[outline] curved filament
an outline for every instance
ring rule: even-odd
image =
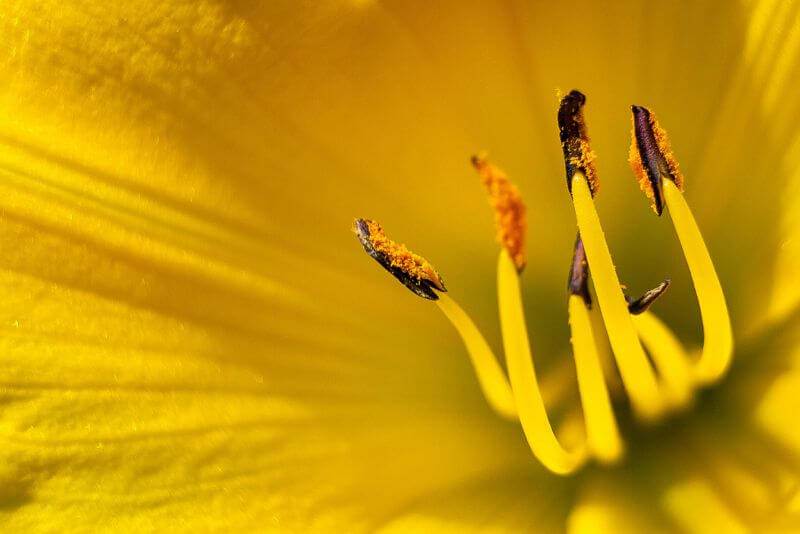
[[[445,294],[441,294],[437,304],[456,329],[463,341],[470,358],[481,388],[488,403],[499,415],[509,419],[517,419],[517,411],[511,387],[495,356],[475,324],[457,303]]]
[[[639,340],[630,317],[626,302],[620,290],[620,285],[587,182],[582,173],[576,172],[572,179],[572,192],[577,221],[591,270],[598,302],[623,383],[635,410],[644,419],[652,419],[659,415],[664,408],[656,377]]]
[[[571,295],[568,304],[573,351],[576,367],[579,391],[583,408],[588,446],[599,460],[609,463],[619,459],[623,452],[622,441],[620,437],[592,331],[588,310],[584,301],[580,296]]]
[[[730,364],[733,348],[733,335],[726,301],[716,271],[696,222],[680,190],[671,180],[664,180],[663,186],[666,203],[687,262],[695,289],[700,310],[704,334],[704,342],[701,356],[694,368],[695,379],[702,384],[714,382],[724,374]]]
[[[666,401],[674,407],[681,407],[689,403],[692,398],[692,379],[688,356],[679,340],[663,322],[651,312],[647,311],[639,315],[633,315],[632,319],[641,340],[647,349],[660,376]]]
[[[562,447],[555,435],[549,420],[538,384],[531,354],[520,293],[519,280],[515,265],[506,250],[502,250],[498,261],[498,300],[503,343],[511,386],[515,396],[520,421],[532,452],[543,465],[553,472],[559,474],[569,474],[582,465],[588,456],[584,446],[570,452]]]

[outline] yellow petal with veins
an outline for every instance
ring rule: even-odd
[[[366,273],[345,229],[353,213],[374,216],[424,249],[442,251],[436,262],[454,286],[478,288],[463,301],[480,327],[494,324],[493,254],[481,192],[463,185],[474,179],[464,157],[485,146],[527,190],[538,192],[527,218],[531,228],[547,228],[536,239],[536,251],[566,251],[575,233],[559,176],[558,148],[550,118],[555,85],[569,88],[577,81],[598,102],[591,129],[605,183],[599,208],[615,251],[654,241],[648,213],[632,212],[639,195],[623,178],[627,108],[634,96],[669,117],[675,144],[698,148],[681,163],[695,179],[688,194],[740,323],[757,314],[775,256],[766,245],[750,258],[740,254],[776,237],[775,203],[784,180],[766,180],[797,116],[791,106],[771,130],[757,101],[776,107],[797,86],[791,59],[781,59],[796,12],[790,3],[753,2],[712,13],[708,5],[564,3],[315,2],[8,0],[0,3],[0,292],[0,515],[7,531],[131,530],[374,531],[385,525],[454,525],[461,531],[484,524],[509,532],[535,526],[561,528],[577,493],[574,479],[557,485],[532,465],[518,430],[492,418],[464,359],[459,340],[433,307],[426,310],[378,272]],[[533,333],[544,344],[567,346],[566,327],[547,322],[563,299],[563,278],[564,256],[532,253],[525,297],[536,296]],[[644,441],[629,465],[660,471],[666,446]],[[660,277],[629,257],[617,263],[631,285]],[[665,252],[651,262],[679,272],[683,263]],[[664,305],[674,318],[687,308],[687,295]],[[651,19],[682,32],[642,32]],[[582,39],[564,40],[561,21]],[[678,450],[682,442],[670,434],[663,441]],[[698,413],[699,428],[716,419]],[[707,128],[697,123],[720,109]]]
[[[397,508],[421,495],[527,462],[524,449],[507,428],[498,430],[459,372],[461,357],[433,360],[414,343],[380,344],[392,311],[377,306],[371,323],[353,312],[352,296],[364,290],[364,281],[339,263],[330,269],[318,269],[336,248],[329,240],[306,240],[316,195],[305,204],[280,202],[281,195],[297,195],[295,177],[308,171],[307,160],[293,167],[288,124],[277,134],[266,100],[279,95],[247,81],[254,64],[265,65],[282,57],[238,9],[217,3],[87,2],[65,6],[57,2],[7,2],[0,6],[0,69],[4,80],[0,89],[0,424],[0,496],[5,528],[18,531],[111,530],[368,530]],[[449,415],[470,405],[475,408],[457,422]],[[458,344],[454,339],[440,342],[440,351]],[[419,324],[441,321],[434,311]]]

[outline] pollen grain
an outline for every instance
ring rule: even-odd
[[[518,188],[511,182],[503,171],[489,162],[484,155],[477,155],[472,157],[472,163],[480,175],[488,196],[489,201],[495,212],[495,220],[497,231],[497,240],[508,252],[514,263],[519,273],[524,267],[526,262],[525,253],[525,231],[526,227],[525,212],[525,206]]]
[[[397,243],[388,238],[380,224],[373,220],[365,220],[366,224],[369,230],[369,240],[375,250],[383,254],[390,261],[390,265],[403,271],[406,275],[419,281],[426,280],[440,290],[444,291],[444,285],[439,275],[430,263],[422,257],[410,251],[405,245]]]

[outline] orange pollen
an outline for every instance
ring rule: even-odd
[[[665,130],[659,124],[653,113],[650,113],[650,120],[657,145],[668,166],[671,175],[675,184],[682,193],[684,190],[684,181],[683,176],[679,169],[679,164],[673,153],[670,141]]]
[[[571,142],[578,144],[576,152],[580,156],[574,156],[570,158],[570,164],[578,168],[584,169],[585,173],[585,177],[593,196],[599,191],[600,184],[598,179],[595,165],[596,155],[591,148],[590,142],[584,126],[583,132],[585,136]]]
[[[369,240],[375,250],[385,255],[390,261],[390,265],[401,270],[410,277],[418,280],[426,280],[440,290],[445,291],[444,285],[439,275],[430,263],[422,257],[410,251],[405,245],[396,243],[387,237],[380,224],[372,220],[367,220],[366,223],[369,230]]]
[[[495,212],[495,220],[497,231],[497,240],[507,251],[516,265],[518,271],[522,270],[526,264],[525,253],[525,207],[520,193],[517,187],[511,183],[504,172],[487,161],[483,155],[472,157],[472,163],[480,175],[488,196],[489,202]]]

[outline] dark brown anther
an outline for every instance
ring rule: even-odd
[[[628,310],[633,315],[638,315],[643,313],[660,297],[665,293],[670,284],[670,279],[666,279],[666,280],[654,288],[647,291],[641,298],[635,299],[626,296],[626,300],[628,301]]]
[[[587,130],[583,114],[583,109],[586,99],[584,95],[577,90],[573,90],[562,98],[558,112],[558,121],[560,138],[564,157],[568,190],[572,193],[572,181],[575,174],[579,172],[585,177],[593,197],[599,189],[599,185],[594,164],[595,156],[591,149]]]

